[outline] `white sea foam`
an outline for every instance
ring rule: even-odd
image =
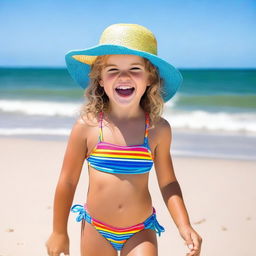
[[[0,100],[0,111],[4,112],[13,113],[21,113],[27,115],[33,115],[54,116],[58,115],[61,116],[68,116],[66,117],[73,116],[79,112],[80,105],[79,103],[67,102],[56,102],[40,101],[18,100]]]
[[[174,128],[199,129],[204,129],[212,131],[217,130],[236,132],[251,132],[256,133],[256,113],[234,113],[220,112],[214,113],[203,111],[190,111],[192,112],[186,111],[183,112],[179,111],[173,111],[173,114],[164,115],[170,123]]]
[[[169,121],[172,127],[176,128],[195,129],[204,129],[212,131],[220,130],[230,132],[249,132],[256,133],[256,112],[241,113],[223,112],[210,112],[199,110],[184,111],[176,110],[173,106],[175,102],[166,106],[166,110],[164,115]],[[62,102],[40,101],[18,100],[0,100],[0,113],[21,114],[27,116],[39,115],[40,116],[54,116],[73,117],[78,114],[81,104],[72,102]],[[25,130],[19,132],[24,132],[28,134],[29,129]],[[47,129],[42,130],[47,134]],[[33,134],[33,129],[31,131]],[[12,130],[12,132],[17,132]]]

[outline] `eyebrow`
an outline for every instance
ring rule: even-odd
[[[103,66],[105,67],[104,68],[112,66],[118,66],[114,64],[107,64]],[[132,63],[129,65],[133,66],[131,65],[136,65],[145,66],[141,63]]]

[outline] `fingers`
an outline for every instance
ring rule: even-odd
[[[200,255],[202,239],[198,234],[193,232],[190,237],[186,240],[187,245],[190,250],[191,251],[186,254],[188,256],[198,256]]]
[[[53,251],[48,249],[48,246],[47,248],[47,252],[49,256],[59,256],[64,255],[65,256],[69,256],[69,250],[67,249],[68,250],[61,252],[63,251]]]
[[[190,256],[194,255],[195,250],[194,252],[194,246],[191,242],[190,244],[187,244],[187,246],[189,250],[189,252],[185,255]]]
[[[48,253],[49,256],[60,256],[64,255],[65,256],[69,256],[69,252],[63,253],[57,252],[53,252],[55,253]]]
[[[69,250],[68,249],[64,251],[64,256],[69,256]]]
[[[192,232],[191,237],[193,241],[194,246],[194,250],[200,250],[202,241],[202,238],[197,234],[193,233]]]
[[[69,256],[69,239],[67,234],[61,234],[53,232],[50,236],[45,245],[46,245],[48,255],[51,256]]]
[[[65,256],[69,256],[69,253],[58,253],[54,252],[56,253],[49,254],[49,256],[60,256],[64,255]]]
[[[185,243],[187,246],[189,250],[189,252],[185,255],[190,256],[192,251],[194,247],[194,244],[192,239],[190,235],[190,233],[187,233],[184,237]]]
[[[48,251],[48,255],[51,256],[60,256],[64,255],[65,256],[69,256],[69,252],[62,253],[60,252],[52,252]]]
[[[194,248],[194,244],[192,239],[190,235],[190,233],[187,233],[185,237],[185,241],[188,248],[191,250]]]
[[[186,235],[185,238],[185,243],[187,246],[189,250],[189,252],[187,252],[186,256],[199,256],[200,254],[202,239],[197,233],[192,232],[192,233]]]
[[[67,248],[63,250],[49,248],[47,241],[46,244],[45,243],[47,250],[47,254],[50,256],[60,256],[64,255],[65,256],[69,256],[69,248]]]

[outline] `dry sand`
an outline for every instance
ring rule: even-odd
[[[173,156],[173,160],[176,174],[182,189],[185,201],[193,226],[203,238],[202,255],[207,256],[252,256],[256,255],[256,162],[250,161],[178,157]],[[24,139],[0,138],[0,178],[1,184],[0,188],[1,202],[0,235],[0,256],[40,256],[47,255],[44,244],[51,231],[52,213],[52,204],[55,187],[61,166],[66,142],[40,141]],[[156,207],[159,221],[166,228],[166,232],[158,239],[160,256],[184,256],[186,249],[182,240],[165,206],[158,188],[154,172],[152,170],[150,180],[150,189],[154,205]],[[79,256],[79,241],[80,225],[75,221],[75,217],[71,214],[69,224],[69,230],[71,241],[71,256]],[[87,189],[88,178],[85,164],[75,197],[74,202],[83,203]]]

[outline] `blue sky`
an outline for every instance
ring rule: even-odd
[[[0,66],[52,66],[56,67],[65,66],[64,57],[65,53],[72,49],[82,49],[96,45],[103,30],[108,26],[115,23],[136,23],[146,26],[156,35],[158,42],[158,55],[179,68],[203,68],[216,67],[225,68],[252,67],[256,68],[256,0],[193,0],[158,1],[148,0],[138,0],[120,1],[109,0],[105,1],[65,0],[32,0],[11,0],[0,0]]]

